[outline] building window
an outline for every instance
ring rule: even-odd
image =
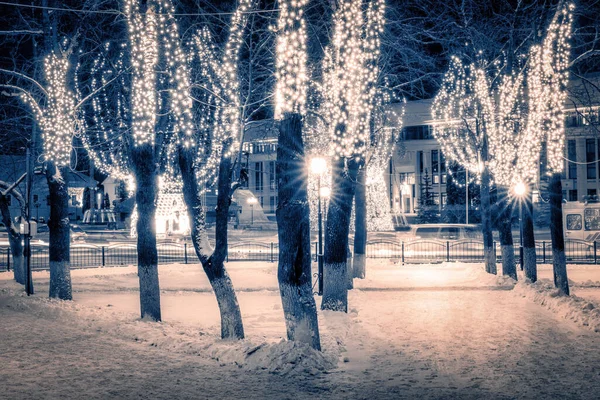
[[[446,206],[447,202],[447,194],[445,193],[441,193],[441,202],[442,206]]]
[[[417,126],[408,126],[403,128],[401,138],[402,136],[402,140],[426,140],[433,139],[431,126],[427,125],[421,125]]]
[[[260,196],[259,199],[259,203],[262,209],[263,208],[264,208],[263,200],[264,200],[263,196]]]
[[[256,162],[255,165],[255,191],[259,191],[259,192],[263,191],[263,163],[261,162]]]
[[[595,139],[586,139],[586,155],[587,175],[587,179],[596,179],[596,146]]]
[[[440,197],[439,193],[433,193],[432,196],[432,200],[435,205],[439,205],[440,203]]]
[[[595,189],[587,189],[587,195],[590,196],[596,196],[597,192],[597,190]]]
[[[569,190],[569,201],[577,201],[578,199],[578,197],[577,190]]]
[[[442,151],[441,150],[439,154],[440,158],[440,172],[443,174],[447,173],[446,172],[446,162],[445,157]]]
[[[438,150],[432,150],[431,153],[431,166],[432,174],[437,174],[439,171],[439,167]]]
[[[577,158],[576,149],[576,140],[568,140],[568,152],[567,156],[568,160],[568,179],[577,180],[577,166],[576,162]]]
[[[269,186],[270,190],[275,190],[277,189],[276,184],[276,175],[275,162],[270,160],[269,165]]]
[[[270,196],[270,212],[276,212],[277,200],[277,196]]]
[[[424,163],[423,158],[423,151],[418,151],[418,159],[419,169],[419,173],[423,173],[424,166],[423,163]]]
[[[399,176],[400,184],[406,184],[408,185],[415,184],[415,174],[413,173],[400,173]]]

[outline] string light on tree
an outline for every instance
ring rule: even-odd
[[[67,75],[69,64],[66,54],[59,54],[52,52],[44,59],[44,75],[47,83],[45,103],[43,108],[28,94],[23,94],[21,99],[32,107],[42,133],[45,160],[52,161],[58,166],[69,166],[71,154],[73,136],[77,133],[78,121],[75,111],[75,95],[67,88]]]
[[[278,32],[276,48],[277,55],[276,62],[276,102],[275,119],[282,119],[285,113],[298,113],[302,115],[305,113],[305,107],[307,87],[307,78],[306,65],[307,61],[306,48],[306,26],[304,16],[304,8],[309,0],[293,0],[291,1],[281,1],[279,5],[280,11],[277,28]]]
[[[322,114],[326,116],[333,145],[332,150],[336,157],[363,157],[370,130],[371,116],[377,91],[377,85],[379,73],[380,37],[384,27],[385,1],[379,0],[369,2],[365,16],[362,0],[347,0],[339,2],[334,17],[334,32],[330,44],[326,49],[323,64],[324,77],[322,87]]]
[[[242,120],[242,108],[239,96],[238,59],[243,40],[243,30],[246,25],[247,13],[253,6],[253,0],[242,0],[231,19],[231,29],[224,50],[220,53],[208,29],[204,28],[193,37],[191,46],[193,51],[188,60],[196,67],[198,84],[202,86],[202,90],[192,91],[193,96],[203,104],[200,120],[198,121],[199,135],[197,139],[204,143],[209,151],[205,154],[199,154],[199,160],[204,166],[199,172],[198,179],[204,183],[214,182],[222,158],[231,158],[236,156],[239,151],[243,133]]]

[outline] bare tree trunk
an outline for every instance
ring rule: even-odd
[[[355,195],[355,230],[354,247],[353,272],[353,277],[357,278],[364,279],[366,275],[366,253],[367,231],[367,209],[366,186],[366,166],[362,167],[358,174]]]
[[[563,295],[570,295],[566,264],[565,249],[562,212],[562,191],[561,174],[556,173],[552,175],[549,187],[551,211],[550,218],[550,227],[552,244],[553,264],[554,285]]]
[[[140,286],[140,295],[141,317],[149,317],[156,321],[161,321],[160,294],[158,272],[158,258],[156,240],[155,220],[156,202],[158,191],[155,159],[152,146],[147,144],[132,148],[131,158],[136,181],[136,201],[138,216],[137,229],[138,274]]]
[[[346,159],[342,157],[334,161],[332,167],[332,185],[331,198],[328,209],[325,239],[324,266],[324,279],[323,296],[321,309],[347,312],[348,303],[347,298],[347,260],[349,227],[352,202],[354,195],[356,178],[358,171],[358,163],[353,159],[349,160],[346,166]]]
[[[528,190],[524,200],[523,209],[523,236],[524,258],[524,266],[525,276],[532,282],[537,282],[537,270],[536,255],[534,231],[533,218],[533,207],[531,190]]]
[[[276,173],[278,181],[278,204],[276,214],[278,225],[279,252],[278,278],[286,324],[288,339],[306,343],[316,350],[320,350],[320,339],[315,301],[312,291],[312,280],[310,246],[310,233],[309,210],[307,191],[307,181],[302,133],[302,116],[296,113],[286,113],[280,124],[280,131],[278,140]]]
[[[50,279],[49,296],[53,298],[58,298],[64,300],[72,300],[72,288],[70,272],[70,224],[68,212],[68,181],[69,167],[57,167],[53,162],[48,162],[47,167],[46,176],[49,190],[50,212],[50,218],[48,223],[49,231],[49,251]]]
[[[486,272],[493,274],[497,273],[495,256],[494,256],[492,227],[491,218],[490,189],[490,181],[491,179],[489,171],[487,167],[485,167],[482,173],[481,180],[481,188],[480,192],[482,215],[482,228],[484,247],[484,254],[485,268]]]
[[[221,318],[221,339],[244,339],[244,333],[243,324],[239,305],[233,285],[224,265],[227,249],[227,230],[228,216],[231,199],[230,192],[232,168],[231,161],[228,157],[222,158],[219,167],[217,208],[216,213],[216,249],[212,249],[208,241],[205,215],[202,204],[201,195],[202,189],[198,184],[194,162],[196,155],[195,149],[187,149],[179,148],[179,164],[182,174],[184,199],[190,216],[192,225],[191,236],[195,251],[208,278],[217,300]]]
[[[13,262],[12,267],[15,281],[21,284],[25,284],[25,276],[23,260],[23,254],[22,237],[19,231],[19,228],[14,225],[9,209],[7,196],[3,196],[0,192],[0,211],[3,223],[7,229],[9,244]]]
[[[514,252],[514,245],[512,233],[511,217],[513,208],[511,200],[508,194],[507,188],[503,187],[498,187],[497,213],[497,225],[499,233],[501,246],[502,264],[503,275],[508,276],[516,280],[517,276]]]

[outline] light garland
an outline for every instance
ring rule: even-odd
[[[285,113],[295,113],[304,114],[307,88],[307,76],[306,65],[307,61],[306,46],[306,26],[304,16],[304,8],[309,0],[282,0],[279,4],[280,11],[277,28],[278,32],[276,50],[277,55],[276,60],[276,100],[275,119],[282,119]]]
[[[548,29],[548,33],[541,46],[533,46],[530,52],[530,64],[527,71],[528,109],[527,115],[523,113],[525,74],[521,72],[496,77],[497,87],[493,88],[487,73],[473,64],[464,65],[458,57],[452,57],[449,69],[444,78],[442,86],[432,105],[432,117],[440,122],[434,126],[434,135],[441,145],[446,157],[477,175],[487,168],[491,172],[495,183],[510,187],[534,182],[539,173],[539,157],[542,142],[546,140],[548,151],[548,170],[560,172],[563,168],[564,138],[564,116],[562,110],[566,99],[567,71],[573,5],[564,5],[555,15]],[[485,164],[482,158],[483,146],[487,146],[488,158]]]
[[[247,23],[247,13],[253,6],[254,0],[241,0],[231,19],[231,29],[223,52],[220,55],[206,26],[192,38],[193,52],[188,59],[195,67],[195,72],[202,87],[197,96],[201,105],[200,119],[198,123],[200,133],[197,138],[207,151],[199,154],[199,162],[203,167],[197,170],[197,175],[203,186],[215,181],[219,166],[222,158],[232,158],[236,156],[240,148],[242,127],[241,123],[242,113],[240,100],[238,70],[238,62],[240,50],[243,43],[243,33]]]
[[[530,115],[526,129],[529,137],[541,141],[546,141],[547,147],[548,173],[561,173],[564,168],[564,145],[565,141],[564,108],[567,97],[566,87],[568,83],[568,62],[570,55],[570,48],[569,41],[571,36],[573,4],[564,4],[555,14],[547,31],[547,35],[541,45],[533,47],[530,54],[531,62],[530,73],[528,80]],[[537,168],[537,163],[534,167],[525,159],[517,167],[526,170]]]
[[[66,166],[70,164],[73,136],[77,133],[78,121],[75,111],[75,95],[67,88],[67,74],[69,66],[68,60],[64,54],[59,56],[53,51],[44,59],[44,73],[47,84],[46,89],[47,94],[44,107],[40,107],[38,103],[28,94],[22,94],[22,100],[31,106],[33,110],[42,133],[44,153],[44,159],[53,162],[58,166]]]
[[[131,97],[131,132],[135,146],[140,146],[146,144],[154,145],[155,139],[156,116],[159,102],[156,89],[157,83],[156,71],[159,55],[158,32],[159,25],[154,5],[150,3],[146,12],[142,13],[137,0],[125,0],[125,13],[128,25],[132,72]]]
[[[332,155],[339,157],[364,157],[369,137],[371,117],[377,90],[377,80],[379,73],[378,61],[380,53],[380,37],[384,27],[385,0],[374,0],[367,5],[366,16],[363,12],[363,0],[344,0],[339,2],[338,7],[334,15],[334,32],[330,44],[326,50],[323,63],[322,110],[321,114],[325,115],[329,125],[329,132],[332,142]]]

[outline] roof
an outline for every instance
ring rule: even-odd
[[[68,186],[71,188],[94,188],[98,186],[98,181],[84,174],[71,170],[68,177]]]

